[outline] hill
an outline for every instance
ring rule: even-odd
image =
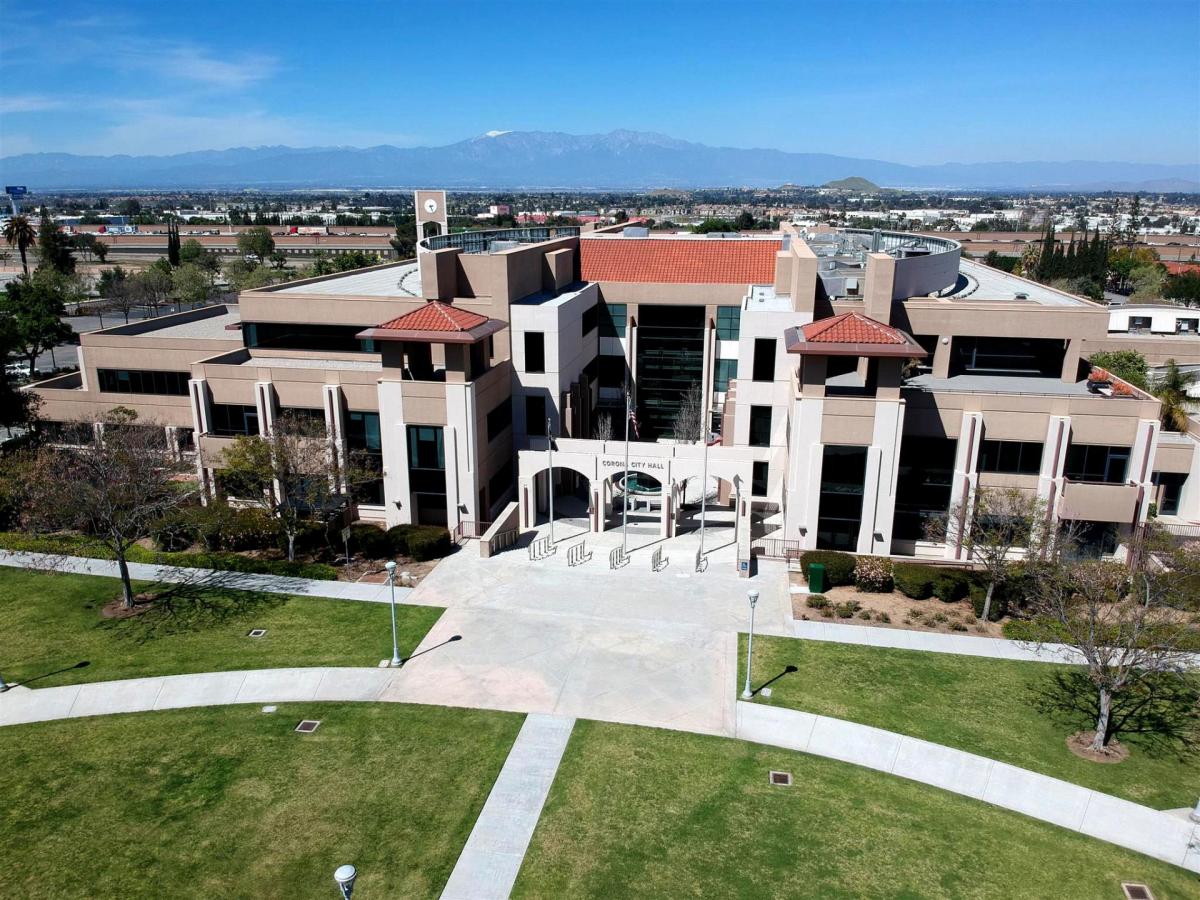
[[[880,187],[869,180],[861,177],[853,176],[847,178],[831,181],[823,185],[825,188],[848,191],[859,193],[876,193],[880,191]]]

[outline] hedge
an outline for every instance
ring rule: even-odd
[[[936,574],[933,585],[933,593],[940,600],[947,603],[957,602],[967,597],[971,591],[974,580],[969,572],[957,569],[944,569]]]
[[[316,580],[337,580],[337,570],[328,564],[255,559],[228,552],[154,552],[139,546],[132,546],[127,553],[127,561],[188,568],[204,568],[253,574],[267,574]],[[113,554],[106,548],[83,536],[64,534],[36,535],[11,532],[0,533],[0,549],[21,552],[32,552],[112,560]]]
[[[407,556],[416,561],[423,561],[441,558],[449,554],[453,546],[449,532],[440,526],[409,524],[399,524],[387,530],[386,536],[390,543],[391,554]]]
[[[923,600],[932,597],[934,592],[934,582],[939,571],[934,567],[922,564],[905,562],[896,562],[893,568],[893,580],[896,589],[905,596],[917,600]]]
[[[801,556],[802,568],[806,578],[811,563],[824,564],[827,586],[834,587],[852,584],[856,559],[853,554],[837,551],[814,550],[804,552]]]

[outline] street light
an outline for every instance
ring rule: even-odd
[[[752,646],[753,640],[755,609],[760,593],[756,590],[750,590],[747,594],[750,606],[750,624],[747,649],[746,676],[743,690],[741,696],[743,700],[750,700],[753,696],[751,684]]]
[[[356,869],[353,865],[347,864],[339,866],[336,870],[333,877],[340,890],[343,900],[350,900],[351,896],[353,892],[354,884],[357,874]]]
[[[546,432],[549,458],[548,463],[549,467],[548,474],[549,498],[549,534],[551,545],[554,541],[554,499],[553,476],[553,437],[551,429],[551,419],[547,416],[546,423]]]
[[[395,600],[394,581],[397,564],[394,560],[390,560],[384,564],[388,574],[388,582],[390,590],[391,625],[392,629],[393,645],[393,656],[391,662],[391,667],[400,667],[402,664],[398,651],[397,630],[396,623]]]

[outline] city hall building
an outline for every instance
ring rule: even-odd
[[[1161,432],[1156,399],[1089,366],[1085,348],[1108,337],[1109,310],[1093,302],[963,259],[959,243],[935,236],[786,225],[771,234],[659,234],[635,227],[536,227],[447,234],[443,192],[417,192],[418,223],[425,237],[414,260],[241,292],[238,302],[107,328],[81,337],[80,371],[37,384],[44,419],[62,424],[64,439],[119,404],[166,428],[212,497],[220,494],[222,453],[238,435],[264,433],[285,413],[323,423],[334,454],[368,458],[379,477],[355,489],[356,512],[367,521],[438,523],[471,537],[495,529],[528,529],[546,520],[553,490],[555,513],[594,533],[618,526],[624,516],[643,531],[669,538],[697,527],[697,501],[706,495],[710,520],[730,529],[742,560],[753,550],[832,548],[864,553],[962,558],[962,540],[928,542],[924,525],[988,487],[1014,487],[1042,498],[1053,517],[1079,522],[1096,551],[1113,552],[1156,503],[1159,516],[1200,520],[1200,461],[1192,435]],[[711,441],[675,440],[682,408],[704,425]]]

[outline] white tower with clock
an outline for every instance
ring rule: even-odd
[[[449,233],[446,196],[446,191],[428,190],[416,190],[414,194],[414,203],[416,215],[416,231],[418,243],[418,252],[420,252],[420,241],[426,237],[434,235],[444,235]],[[426,229],[427,224],[436,225],[437,229]]]

